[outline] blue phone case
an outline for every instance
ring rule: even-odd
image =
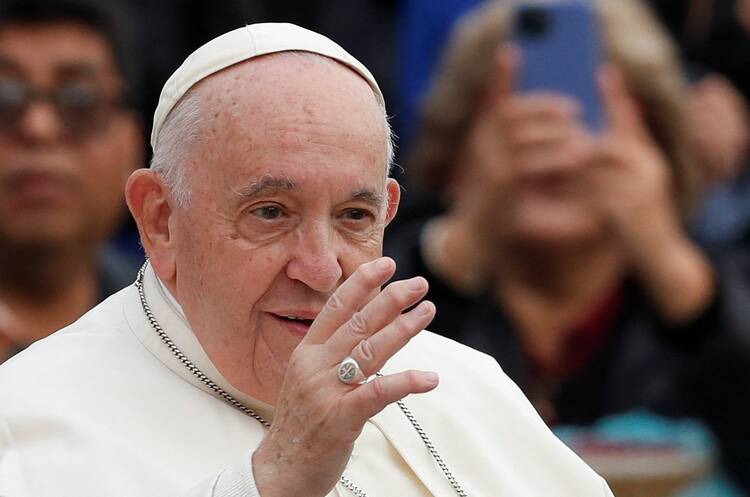
[[[591,130],[600,131],[606,124],[596,74],[602,61],[599,21],[597,14],[587,0],[568,0],[554,3],[529,3],[516,8],[513,33],[514,41],[521,51],[522,61],[518,86],[520,91],[542,91],[566,94],[577,99],[583,108],[583,120]]]

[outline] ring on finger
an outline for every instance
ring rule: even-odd
[[[340,381],[345,384],[356,384],[363,383],[366,378],[361,368],[356,360],[352,356],[347,356],[339,365],[337,369],[337,376]]]

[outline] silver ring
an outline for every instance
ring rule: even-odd
[[[343,383],[348,384],[361,383],[365,378],[365,377],[357,361],[352,356],[348,356],[339,364],[337,371],[337,378]]]

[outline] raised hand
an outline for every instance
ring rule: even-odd
[[[667,158],[651,136],[637,101],[631,96],[619,71],[612,65],[603,69],[600,77],[603,99],[608,119],[608,129],[597,141],[590,159],[586,165],[583,187],[594,208],[602,211],[626,247],[632,248],[645,242],[651,235],[646,229],[649,223],[658,223],[671,233],[681,230],[679,217],[676,206],[673,178]]]
[[[633,271],[639,278],[667,321],[682,322],[697,316],[710,302],[714,292],[713,272],[707,258],[689,238],[682,224],[677,207],[673,175],[667,158],[650,134],[638,103],[629,93],[623,77],[615,67],[609,66],[602,71],[601,86],[609,122],[607,132],[598,139],[582,176],[581,191],[590,201],[590,205],[608,220]]]
[[[438,385],[438,377],[434,372],[405,371],[372,379],[365,383],[345,384],[337,378],[339,364],[349,355],[357,361],[366,377],[372,376],[413,337],[427,326],[434,316],[436,307],[426,300],[407,312],[402,312],[424,297],[428,288],[427,281],[420,277],[391,283],[382,291],[378,291],[395,273],[395,264],[390,258],[380,258],[362,266],[336,290],[315,320],[306,336],[291,356],[279,397],[276,416],[267,435],[253,455],[253,471],[258,489],[263,497],[322,497],[332,489],[342,474],[351,454],[354,444],[366,421],[389,405],[411,394],[428,392]]]

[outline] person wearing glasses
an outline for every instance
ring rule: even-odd
[[[102,299],[132,281],[135,272],[126,259],[102,248],[118,223],[124,210],[123,190],[128,175],[141,162],[143,146],[139,118],[131,106],[133,100],[127,82],[133,80],[133,63],[124,57],[128,50],[128,33],[122,12],[110,3],[78,0],[11,0],[0,3],[0,363],[29,344],[74,321]]]

